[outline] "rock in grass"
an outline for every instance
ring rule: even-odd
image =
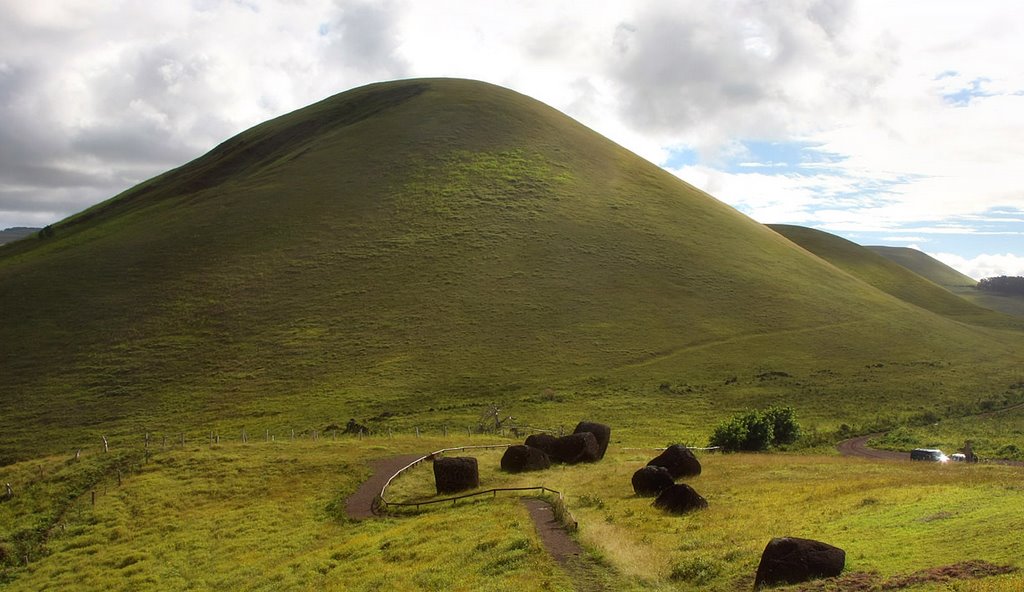
[[[608,425],[592,422],[581,421],[575,428],[574,433],[590,432],[594,435],[598,445],[598,459],[603,459],[607,449],[610,439],[610,434],[611,430]]]
[[[567,464],[576,464],[584,462],[596,462],[599,458],[599,449],[597,441],[593,434],[588,431],[560,437],[554,442],[550,455],[553,460]]]
[[[707,501],[701,496],[691,487],[685,484],[674,484],[662,491],[657,497],[654,502],[654,506],[658,508],[673,514],[683,514],[697,510],[706,509],[708,505]]]
[[[479,487],[479,478],[478,463],[476,457],[443,457],[434,459],[433,466],[437,494],[455,493]]]
[[[642,497],[648,497],[655,496],[674,484],[674,480],[668,470],[663,467],[648,465],[636,471],[632,477],[632,484],[635,494]]]
[[[840,575],[845,565],[845,552],[841,549],[825,543],[808,539],[788,537],[772,538],[764,550],[756,573],[754,589],[756,590],[764,586],[799,583],[822,577],[834,577]]]
[[[554,449],[554,445],[558,438],[554,435],[540,433],[542,434],[533,434],[527,437],[525,441],[525,445],[542,450],[550,457]]]
[[[508,472],[514,473],[541,470],[549,468],[551,463],[549,457],[543,450],[526,445],[515,445],[507,448],[500,462],[501,469]]]
[[[702,469],[701,464],[690,449],[680,444],[676,444],[669,447],[658,456],[648,463],[649,466],[658,466],[666,468],[674,479],[687,476],[697,476],[701,474]]]

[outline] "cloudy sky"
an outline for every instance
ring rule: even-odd
[[[423,76],[452,76],[485,80],[529,94],[561,110],[763,223],[796,223],[819,228],[861,243],[917,247],[977,278],[1001,274],[1024,275],[1024,10],[1016,1],[695,0],[622,2],[346,0],[0,0],[0,228],[49,224],[198,155],[252,125],[352,87],[381,80]]]

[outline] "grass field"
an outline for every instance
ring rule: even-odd
[[[20,492],[17,501],[0,504],[0,544],[9,550],[23,504],[59,500],[63,510],[44,547],[23,567],[16,558],[4,567],[5,589],[165,590],[169,589],[338,590],[573,590],[569,577],[546,555],[518,498],[505,495],[362,522],[347,521],[340,511],[344,499],[367,474],[365,460],[394,453],[489,442],[495,438],[403,438],[332,439],[192,445],[154,452],[147,463],[134,456],[119,487],[110,475],[90,488],[99,492],[94,507],[87,494],[70,500],[50,488],[70,466],[63,458],[21,463],[0,469],[0,479],[20,483],[44,466],[45,480]],[[972,559],[1020,567],[1019,508],[1024,499],[1018,468],[869,462],[832,456],[776,455],[703,455],[704,474],[687,482],[709,500],[709,510],[681,517],[665,515],[631,492],[630,474],[657,453],[612,447],[603,462],[511,476],[498,471],[499,452],[479,452],[482,487],[543,484],[562,491],[580,526],[578,536],[589,554],[590,584],[628,590],[749,590],[762,547],[774,536],[804,536],[832,543],[847,550],[847,573],[871,573],[891,577]],[[429,463],[398,478],[391,498],[430,498],[434,488]],[[1021,578],[1013,574],[953,588],[924,585],[907,589],[1013,590]],[[81,465],[99,462],[96,454],[82,456]]]

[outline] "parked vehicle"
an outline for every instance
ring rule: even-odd
[[[954,462],[967,462],[967,456],[963,453],[955,453],[950,456],[950,460]]]
[[[910,458],[914,460],[936,462],[944,463],[950,460],[940,449],[930,449],[918,448],[911,451]]]

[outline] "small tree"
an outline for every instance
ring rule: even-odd
[[[773,406],[765,410],[763,414],[773,427],[772,445],[777,446],[795,443],[800,436],[800,427],[797,421],[795,412],[792,407],[779,407]]]
[[[795,411],[789,407],[772,407],[762,412],[752,410],[736,415],[717,426],[710,439],[710,445],[720,447],[727,451],[763,451],[775,446],[794,443],[801,433],[795,415]]]

